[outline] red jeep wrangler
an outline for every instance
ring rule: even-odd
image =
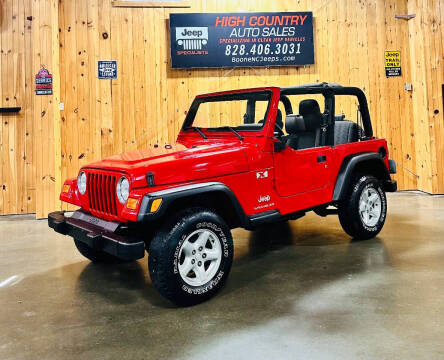
[[[213,296],[227,279],[233,260],[233,241],[230,229],[240,227],[251,230],[263,224],[296,219],[312,209],[318,215],[338,214],[341,225],[347,234],[358,239],[368,239],[378,234],[384,225],[387,208],[385,192],[396,191],[396,182],[391,180],[390,173],[396,173],[395,161],[389,160],[386,140],[374,138],[365,94],[360,89],[325,83],[318,83],[284,88],[271,87],[221,92],[197,96],[191,106],[175,144],[125,153],[82,167],[77,178],[65,181],[60,199],[82,208],[68,217],[62,211],[49,214],[49,226],[59,233],[72,236],[80,253],[92,261],[113,263],[143,258],[147,249],[149,270],[152,282],[162,295],[179,305],[196,304]],[[357,107],[357,122],[345,120],[343,115],[335,115],[335,103],[344,98]]]

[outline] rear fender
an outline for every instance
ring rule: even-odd
[[[344,199],[352,181],[352,177],[354,172],[358,171],[374,175],[383,182],[384,187],[386,191],[393,191],[393,182],[396,190],[396,183],[391,180],[389,172],[382,157],[379,152],[370,152],[350,156],[345,158],[341,166],[336,182],[332,201],[338,201]]]

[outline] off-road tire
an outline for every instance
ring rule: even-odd
[[[385,193],[381,183],[378,179],[371,175],[357,174],[353,178],[349,189],[343,201],[339,204],[338,209],[339,219],[342,227],[346,233],[355,239],[360,240],[365,240],[375,237],[382,229],[386,219],[387,207],[387,203]],[[364,191],[368,191],[370,189],[374,189],[380,198],[381,208],[381,212],[379,218],[374,226],[367,226],[361,217],[359,208],[361,195]]]
[[[230,230],[223,219],[217,214],[207,209],[201,208],[190,208],[181,212],[174,218],[164,224],[154,236],[149,248],[148,265],[150,276],[154,285],[161,295],[177,305],[182,306],[188,306],[197,304],[207,300],[213,296],[221,289],[227,278],[231,268],[233,257],[233,242]],[[220,264],[214,276],[208,281],[200,286],[193,286],[185,282],[179,272],[179,251],[186,240],[193,232],[207,229],[216,234],[220,242],[222,252]]]
[[[83,242],[76,239],[74,239],[75,245],[80,253],[85,257],[91,261],[95,263],[113,264],[117,264],[127,262],[127,261],[121,259],[102,251],[94,249],[89,246]]]

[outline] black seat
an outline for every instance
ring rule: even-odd
[[[293,114],[286,115],[285,124],[285,129],[288,134],[285,138],[286,144],[290,147],[297,150],[298,146],[298,138],[299,134],[305,132],[305,125],[304,120],[302,116]]]
[[[363,131],[356,123],[348,120],[343,120],[339,121],[335,121],[334,140],[335,145],[344,144],[359,141],[360,132],[362,135]]]
[[[301,149],[310,148],[318,146],[320,142],[321,122],[322,115],[321,114],[319,105],[317,101],[313,99],[309,99],[305,100],[302,100],[299,105],[299,112],[303,119],[305,130],[298,132],[297,149]]]

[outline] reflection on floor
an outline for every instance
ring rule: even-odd
[[[386,225],[378,238],[362,242],[352,242],[342,231],[336,217],[321,218],[313,214],[294,222],[278,224],[250,232],[235,229],[235,260],[230,277],[224,289],[212,301],[190,308],[176,308],[159,296],[151,285],[145,259],[129,264],[111,267],[90,264],[78,254],[69,238],[56,234],[48,228],[45,221],[37,221],[27,217],[0,217],[0,233],[2,249],[0,256],[0,359],[253,359],[433,359],[444,358],[444,198],[410,193],[398,193],[388,196],[389,214]]]

